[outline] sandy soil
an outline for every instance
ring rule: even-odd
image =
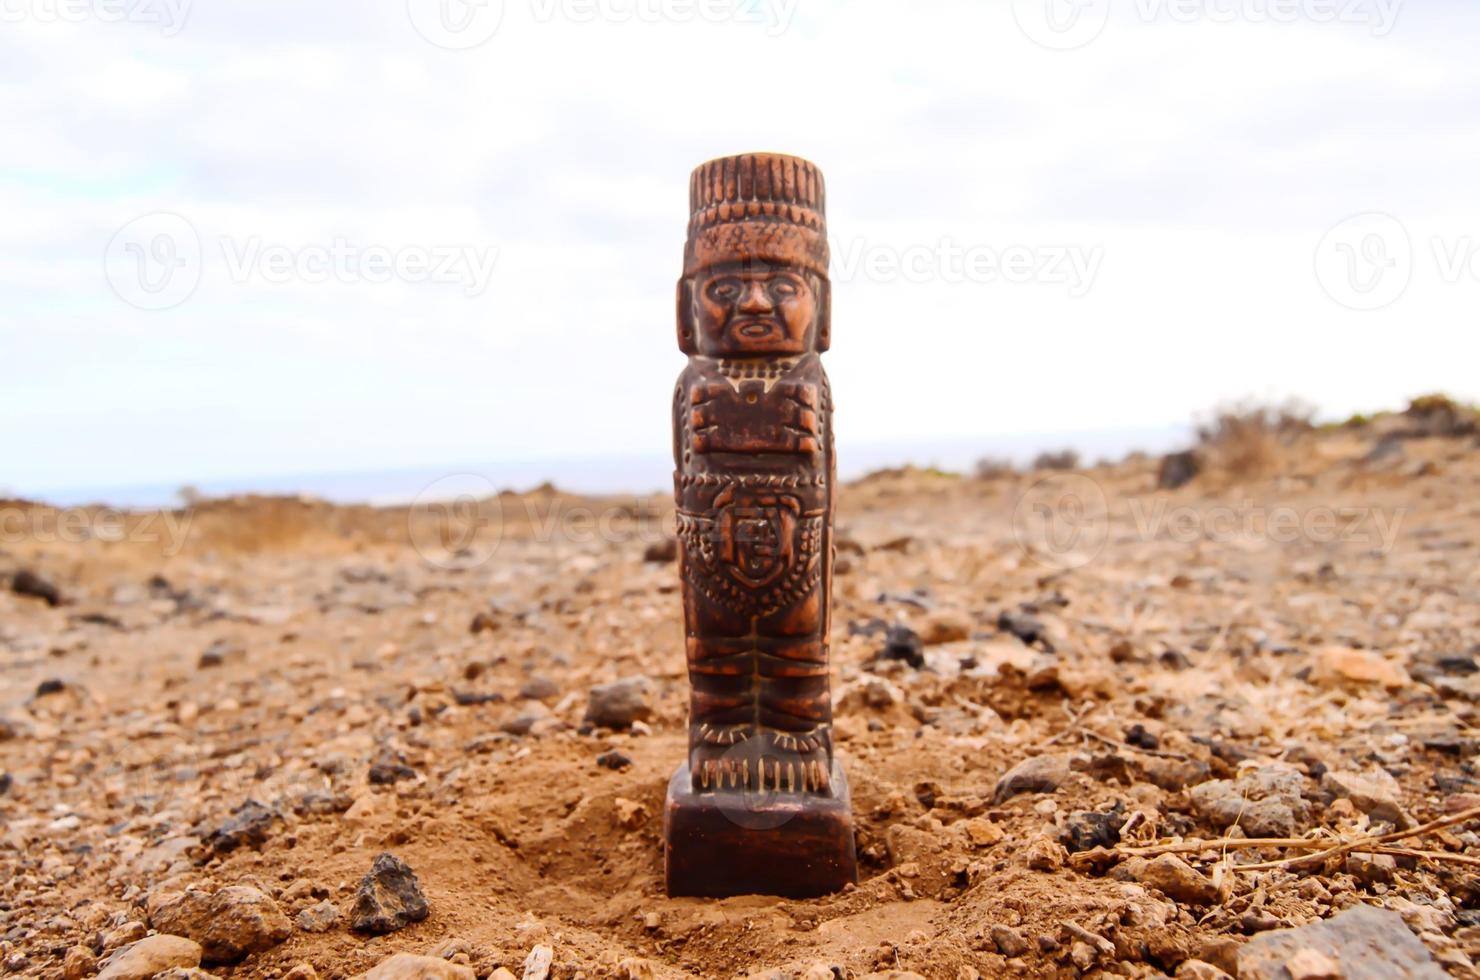
[[[1190,876],[1121,852],[1160,843],[1264,835],[1337,838],[1419,824],[1480,806],[1475,662],[1480,638],[1480,454],[1471,433],[1418,437],[1397,420],[1297,436],[1251,460],[1212,454],[1202,475],[1178,491],[1158,491],[1155,459],[1071,472],[960,477],[914,471],[879,475],[843,489],[833,646],[839,739],[854,790],[862,878],[857,888],[824,900],[668,900],[661,889],[661,805],[666,780],[683,755],[685,690],[677,577],[671,563],[644,557],[670,530],[668,501],[585,501],[548,490],[500,498],[469,525],[466,513],[348,508],[297,500],[212,501],[175,514],[177,539],[158,515],[129,515],[117,542],[46,529],[54,511],[16,504],[28,531],[6,534],[0,575],[30,568],[62,589],[64,604],[0,593],[0,959],[20,975],[87,976],[98,959],[144,935],[160,907],[189,888],[256,887],[290,916],[327,900],[341,910],[328,932],[301,930],[211,974],[242,977],[350,977],[403,950],[519,976],[532,949],[550,947],[553,977],[804,975],[910,971],[929,977],[1193,974],[1193,958],[1235,970],[1237,947],[1261,931],[1308,924],[1360,903],[1397,910],[1453,976],[1480,957],[1480,822],[1462,823],[1399,845],[1426,855],[1333,855],[1290,868],[1237,869],[1312,853],[1288,847],[1207,846],[1183,852]],[[415,869],[432,915],[389,936],[349,928],[355,889],[377,855],[388,850]],[[631,676],[651,679],[651,717],[628,732],[583,724],[591,687]],[[272,812],[245,841],[212,835],[249,799]],[[1014,765],[1043,756],[1025,793],[998,782]],[[923,666],[881,655],[915,653],[896,625],[916,631]],[[596,761],[614,749],[631,762],[614,770]]]

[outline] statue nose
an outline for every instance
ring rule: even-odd
[[[769,295],[762,283],[752,283],[744,294],[740,306],[740,310],[745,313],[754,314],[771,312],[773,308]]]

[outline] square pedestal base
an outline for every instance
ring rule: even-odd
[[[831,780],[836,796],[829,798],[736,790],[714,793],[694,793],[687,763],[680,767],[670,781],[664,815],[666,893],[673,897],[723,897],[752,894],[799,898],[817,897],[835,892],[858,880],[849,788],[841,766],[835,759]]]

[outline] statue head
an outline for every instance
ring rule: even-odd
[[[686,353],[715,357],[783,356],[826,350],[830,341],[830,291],[825,220],[825,192],[820,172],[811,163],[792,157],[756,153],[711,161],[694,170],[690,191],[691,217],[685,256],[685,272],[678,289],[678,328],[680,348]]]

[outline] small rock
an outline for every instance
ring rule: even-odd
[[[1407,927],[1398,913],[1359,905],[1331,919],[1300,928],[1267,932],[1251,940],[1238,951],[1237,962],[1239,980],[1289,980],[1288,963],[1298,954],[1309,949],[1340,964],[1342,980],[1389,980],[1398,976],[1412,980],[1444,980],[1448,975],[1434,960],[1426,947]]]
[[[331,902],[326,900],[302,910],[297,914],[296,923],[300,930],[312,933],[321,933],[329,931],[335,926],[339,918],[339,909]]]
[[[139,941],[116,954],[109,959],[98,976],[98,980],[149,980],[157,974],[176,967],[195,968],[202,962],[203,950],[201,945],[189,939],[174,935],[157,935]]]
[[[1179,792],[1188,786],[1204,782],[1209,778],[1210,770],[1207,764],[1196,760],[1186,760],[1156,757],[1149,757],[1139,762],[1146,781],[1170,792]]]
[[[1347,856],[1343,866],[1346,871],[1365,885],[1390,884],[1394,879],[1398,867],[1392,855],[1353,852]]]
[[[427,918],[430,910],[413,870],[393,854],[383,852],[375,860],[371,869],[360,883],[351,914],[351,925],[354,930],[381,934],[390,933]]]
[[[102,939],[102,949],[111,950],[139,941],[147,935],[148,930],[143,922],[135,921],[129,921],[105,933]]]
[[[486,612],[480,612],[475,615],[470,624],[469,632],[475,635],[485,632],[493,632],[498,630],[499,624],[493,616]]]
[[[1308,827],[1310,819],[1309,807],[1302,795],[1304,776],[1297,767],[1284,763],[1271,763],[1243,773],[1236,781],[1222,780],[1206,782],[1193,788],[1190,795],[1193,808],[1202,818],[1221,830],[1237,825],[1250,837],[1292,837]]]
[[[1005,837],[1005,833],[999,825],[989,819],[981,818],[972,818],[962,822],[968,839],[973,846],[978,848],[989,847],[1002,841]]]
[[[634,721],[645,721],[653,715],[650,701],[651,684],[645,677],[633,677],[590,689],[585,721],[591,725],[615,729],[624,729],[630,727]]]
[[[1321,778],[1321,789],[1331,797],[1348,799],[1362,812],[1377,820],[1386,821],[1401,830],[1413,827],[1415,823],[1398,802],[1401,790],[1396,780],[1385,770],[1375,766],[1363,774],[1329,769]]]
[[[1060,870],[1067,859],[1067,852],[1063,846],[1045,836],[1039,836],[1030,841],[1026,850],[1026,864],[1029,869],[1040,872],[1050,873]]]
[[[81,980],[92,975],[97,970],[97,962],[92,950],[80,945],[69,948],[63,958],[63,980]]]
[[[12,580],[12,590],[16,595],[43,600],[49,606],[54,608],[60,606],[64,600],[59,588],[50,581],[27,568],[16,572]]]
[[[1158,890],[1175,901],[1186,904],[1209,905],[1218,899],[1218,890],[1212,881],[1173,854],[1163,854],[1148,862],[1140,870],[1136,877],[1141,883]]]
[[[953,610],[938,610],[927,615],[919,632],[919,637],[924,646],[937,645],[967,640],[972,636],[973,624],[971,618],[961,612]]]
[[[161,932],[191,938],[203,947],[202,963],[211,964],[234,964],[251,954],[269,949],[287,939],[293,932],[292,924],[273,900],[256,887],[238,885],[224,888],[212,895],[192,890],[163,901],[151,910],[151,924]]]
[[[618,963],[616,969],[616,977],[620,980],[654,980],[657,974],[653,965],[650,961],[631,958],[627,958]]]
[[[613,819],[616,824],[626,830],[637,830],[647,822],[649,815],[647,808],[642,804],[627,799],[619,798],[614,801]]]
[[[1160,748],[1160,741],[1158,737],[1146,729],[1144,725],[1136,724],[1126,731],[1125,736],[1126,744],[1140,748],[1154,751]]]
[[[1070,853],[1077,853],[1098,847],[1113,848],[1121,841],[1120,828],[1125,824],[1124,804],[1118,801],[1106,812],[1076,811],[1071,815],[1061,834],[1061,839]]]
[[[242,654],[243,652],[241,648],[225,640],[219,640],[214,642],[201,653],[197,661],[197,669],[210,669],[223,666],[229,656]]]
[[[365,974],[363,980],[476,980],[476,973],[471,967],[452,963],[438,958],[415,955],[403,952],[384,960]]]
[[[243,846],[258,850],[265,844],[270,834],[281,819],[275,811],[257,801],[249,799],[239,806],[223,824],[204,838],[204,844],[217,854],[224,854]]]
[[[541,944],[534,947],[524,960],[523,967],[522,980],[545,980],[549,977],[553,960],[553,950],[551,946]]]
[[[996,924],[991,927],[991,938],[999,953],[1010,958],[1024,955],[1030,948],[1028,942],[1018,930],[1003,924]]]
[[[1411,681],[1405,670],[1372,651],[1338,647],[1327,647],[1317,653],[1311,676],[1316,683],[1331,687],[1347,685],[1362,686],[1379,686],[1389,689],[1399,689],[1407,686]]]
[[[883,661],[902,661],[912,668],[917,669],[924,667],[923,644],[919,636],[911,629],[902,625],[892,625],[886,631],[884,646],[877,652],[877,659]]]
[[[1071,775],[1071,757],[1066,754],[1052,754],[1033,757],[1018,764],[1000,778],[994,790],[994,802],[999,804],[1016,795],[1023,793],[1054,793]]]
[[[597,756],[596,763],[600,767],[616,771],[622,771],[632,766],[633,762],[629,757],[617,750],[612,750]]]
[[[999,631],[1014,635],[1026,645],[1031,646],[1041,639],[1045,639],[1045,646],[1052,646],[1046,642],[1044,623],[1034,617],[1023,612],[1014,612],[1004,611],[999,615],[997,626]]]
[[[387,749],[377,757],[368,770],[367,778],[372,785],[391,785],[404,780],[415,780],[418,775],[417,771],[408,765],[398,753]]]
[[[318,974],[312,965],[307,963],[300,963],[287,972],[284,976],[282,980],[318,980]]]
[[[1168,454],[1163,457],[1159,466],[1157,483],[1158,489],[1167,490],[1179,489],[1191,482],[1199,475],[1202,469],[1202,460],[1200,454],[1191,450]]]
[[[671,563],[676,561],[678,556],[678,543],[676,538],[669,537],[649,545],[644,552],[644,561],[651,563]]]
[[[536,675],[528,680],[522,687],[519,693],[520,697],[529,700],[544,701],[558,696],[561,689],[555,681],[544,675]]]

